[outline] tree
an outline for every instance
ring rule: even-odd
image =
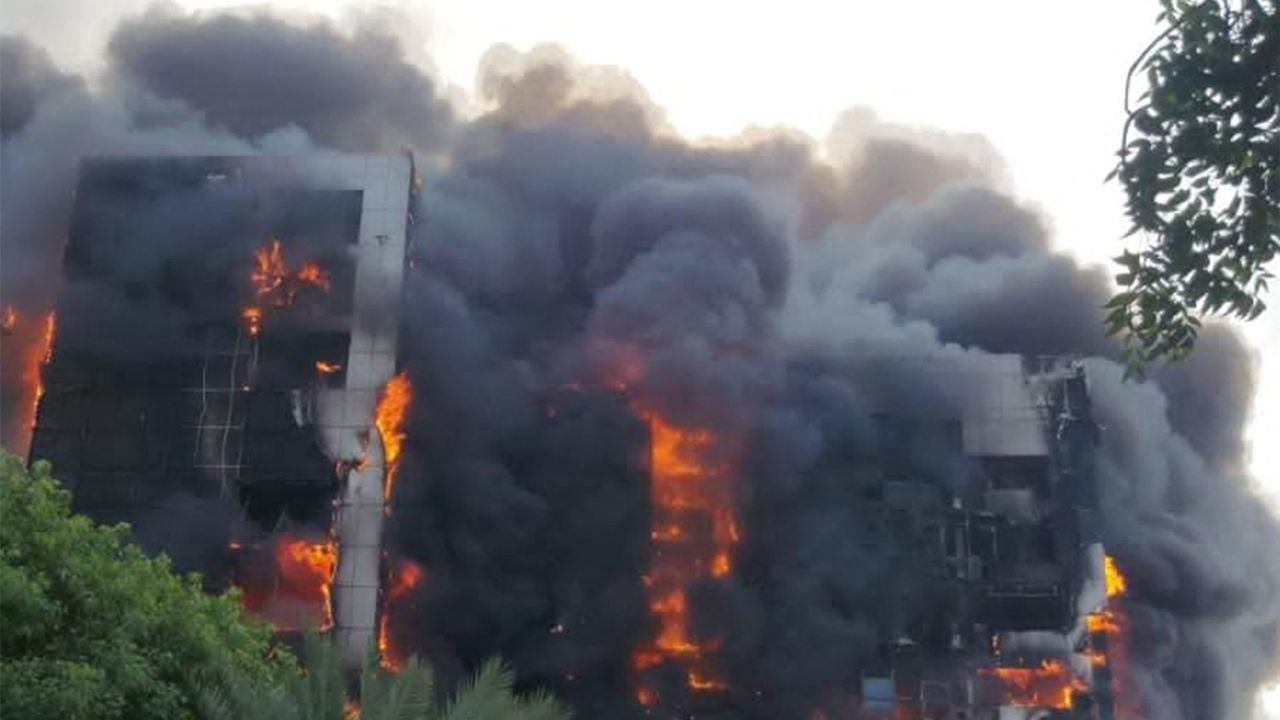
[[[309,634],[304,640],[305,673],[280,685],[239,680],[223,687],[211,687],[201,693],[200,707],[206,720],[418,720],[567,720],[568,714],[550,695],[541,692],[522,698],[512,691],[512,674],[496,661],[487,662],[471,681],[460,688],[450,702],[443,706],[436,703],[432,672],[414,658],[395,675],[379,668],[375,650],[369,653],[360,680],[360,699],[358,707],[346,697],[343,669],[339,654],[326,640]]]
[[[0,717],[11,718],[170,720],[194,717],[197,685],[217,685],[239,676],[265,681],[284,679],[297,670],[289,654],[270,648],[271,628],[245,618],[236,597],[205,594],[197,576],[179,577],[172,573],[167,557],[149,557],[129,542],[127,525],[102,526],[69,511],[69,494],[52,478],[49,463],[37,462],[28,471],[16,457],[0,452],[0,689]]]
[[[1280,13],[1274,0],[1161,0],[1164,30],[1133,63],[1126,84],[1126,120],[1118,164],[1113,173],[1126,190],[1130,235],[1141,233],[1146,242],[1140,250],[1127,250],[1117,258],[1119,292],[1108,302],[1105,323],[1109,333],[1123,337],[1131,370],[1155,359],[1179,360],[1191,352],[1203,315],[1216,314],[1252,319],[1262,313],[1273,262],[1280,251]],[[1137,72],[1145,71],[1148,89],[1130,108],[1130,87]]]

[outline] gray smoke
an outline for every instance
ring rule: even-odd
[[[348,35],[321,21],[302,27],[263,13],[245,17],[230,15],[192,17],[167,6],[157,6],[138,18],[122,22],[113,35],[108,49],[114,65],[161,97],[180,99],[202,114],[209,125],[245,137],[255,138],[291,126],[299,126],[320,144],[337,149],[428,150],[442,142],[451,121],[451,109],[436,95],[435,83],[404,58],[398,38],[376,23],[365,22]]]
[[[54,278],[76,158],[83,153],[124,152],[190,154],[323,148],[391,152],[407,146],[448,156],[418,197],[400,354],[416,390],[391,527],[395,551],[421,561],[430,574],[416,608],[411,645],[451,669],[500,652],[516,664],[522,683],[554,686],[588,717],[633,716],[629,654],[654,632],[640,577],[648,565],[647,428],[607,381],[619,367],[638,367],[627,392],[675,421],[711,425],[734,442],[735,494],[744,534],[732,578],[692,589],[693,635],[724,638],[712,660],[730,682],[731,718],[805,718],[818,699],[849,692],[884,642],[906,628],[925,628],[926,642],[946,637],[952,609],[921,569],[898,561],[872,527],[865,455],[886,449],[877,414],[889,409],[921,417],[955,415],[955,391],[911,358],[943,356],[963,365],[995,353],[1086,354],[1102,446],[1095,461],[1107,542],[1131,580],[1135,681],[1146,716],[1160,720],[1241,720],[1257,685],[1280,669],[1280,570],[1265,554],[1280,541],[1276,520],[1252,493],[1242,470],[1242,430],[1252,392],[1251,359],[1231,329],[1210,325],[1194,357],[1140,385],[1120,382],[1116,346],[1099,330],[1099,308],[1109,292],[1105,273],[1051,251],[1044,221],[1005,193],[1002,163],[985,140],[893,126],[860,109],[844,116],[824,146],[797,133],[758,131],[713,145],[692,145],[673,135],[644,89],[622,73],[584,67],[554,48],[491,51],[479,76],[488,111],[464,123],[437,97],[434,83],[405,61],[397,44],[374,30],[297,25],[267,15],[195,17],[155,10],[122,24],[111,44],[112,83],[93,92],[76,82],[14,81],[33,109],[18,113],[4,140],[5,301],[21,287],[19,269]],[[975,472],[969,460],[928,428],[897,438],[913,476],[957,493]],[[664,713],[681,707],[680,682],[664,683]]]
[[[18,131],[29,122],[37,106],[50,96],[77,86],[80,79],[57,70],[46,52],[23,37],[6,35],[0,38],[0,63],[5,69],[0,78],[0,138],[6,138]]]

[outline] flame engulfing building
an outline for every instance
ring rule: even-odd
[[[245,603],[284,629],[333,628],[349,660],[358,663],[374,636],[379,598],[385,452],[373,420],[379,391],[395,374],[398,303],[403,276],[412,164],[408,157],[319,155],[287,158],[242,157],[91,159],[82,166],[65,259],[65,282],[57,309],[57,332],[44,361],[30,456],[50,459],[73,493],[75,509],[104,521],[129,521],[144,542],[171,554],[180,568],[203,571],[212,588],[233,582],[243,588]],[[169,523],[195,521],[208,526],[174,533]]]
[[[31,455],[50,459],[73,491],[76,508],[101,520],[129,520],[142,541],[205,573],[211,587],[240,586],[247,606],[287,631],[311,626],[332,631],[353,666],[376,639],[391,668],[410,650],[432,653],[430,630],[389,624],[389,609],[413,596],[428,570],[382,549],[412,390],[406,375],[396,373],[413,167],[405,157],[326,155],[300,158],[99,159],[83,164],[68,247],[55,336],[45,360]],[[879,648],[860,666],[858,682],[811,699],[809,718],[980,719],[1117,717],[1116,687],[1123,687],[1123,617],[1107,604],[1118,584],[1109,581],[1091,465],[1097,440],[1083,364],[1069,360],[959,354],[891,361],[955,400],[944,405],[889,403],[876,412],[869,442],[835,446],[807,470],[828,502],[848,501],[837,541],[858,554],[912,569],[914,585],[886,587],[882,622],[857,638]],[[745,687],[731,660],[736,638],[708,631],[694,607],[728,581],[766,586],[772,542],[768,518],[751,510],[739,479],[751,445],[744,425],[708,426],[660,411],[673,403],[644,380],[645,367],[623,349],[594,380],[537,390],[546,411],[538,426],[552,441],[573,424],[597,425],[617,408],[644,429],[645,462],[631,464],[625,441],[603,462],[641,492],[619,494],[647,512],[647,553],[636,579],[650,623],[628,630],[629,652],[599,661],[614,676],[585,691],[575,673],[541,670],[524,679],[552,685],[581,707],[597,708],[597,688],[629,687],[624,709],[655,716],[739,717],[752,702],[768,708],[770,688]],[[575,579],[549,592],[550,646],[606,614],[587,579]],[[559,456],[588,450],[549,442]],[[430,625],[407,611],[397,623]],[[489,629],[463,626],[479,638]]]

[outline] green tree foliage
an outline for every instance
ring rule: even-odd
[[[1203,314],[1218,314],[1253,319],[1263,311],[1271,264],[1280,252],[1280,17],[1276,0],[1162,0],[1164,30],[1135,61],[1126,84],[1127,121],[1115,173],[1126,192],[1131,231],[1145,240],[1143,246],[1118,257],[1120,291],[1107,305],[1106,327],[1110,333],[1124,337],[1131,369],[1155,359],[1179,360],[1191,352]],[[1130,86],[1138,73],[1145,73],[1147,91],[1130,107]]]
[[[262,682],[286,678],[297,670],[287,653],[270,652],[270,628],[245,619],[235,597],[206,595],[197,577],[174,576],[165,557],[149,557],[127,541],[128,526],[103,527],[69,511],[69,494],[52,478],[49,463],[37,462],[28,470],[14,456],[0,452],[0,663],[0,716],[8,720],[40,719],[75,720],[87,719],[172,720],[195,717],[196,685],[216,685],[233,677],[248,677]]]
[[[239,680],[223,687],[212,687],[201,693],[200,708],[206,720],[358,720],[567,720],[569,714],[550,695],[540,692],[523,698],[514,692],[511,672],[495,661],[489,662],[445,704],[436,703],[432,672],[414,658],[396,674],[385,672],[378,665],[375,651],[369,653],[360,680],[359,705],[348,701],[339,653],[322,638],[312,635],[304,638],[305,673],[282,684],[276,684]]]

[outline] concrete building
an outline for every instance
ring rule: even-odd
[[[165,518],[200,525],[201,517],[181,519],[175,507],[201,507],[200,500],[219,499],[241,512],[229,534],[223,524],[208,532],[164,533],[187,546],[163,546],[182,566],[217,567],[207,556],[230,544],[269,545],[276,531],[328,535],[336,549],[336,575],[332,580],[332,630],[351,665],[359,664],[376,633],[383,515],[383,451],[372,420],[379,390],[395,373],[398,307],[403,277],[413,166],[409,157],[329,155],[294,157],[102,158],[83,162],[68,243],[55,339],[44,372],[30,455],[51,460],[73,493],[75,509],[103,521],[129,520],[142,535]],[[268,571],[269,596],[287,594]],[[328,624],[315,615],[300,621]]]

